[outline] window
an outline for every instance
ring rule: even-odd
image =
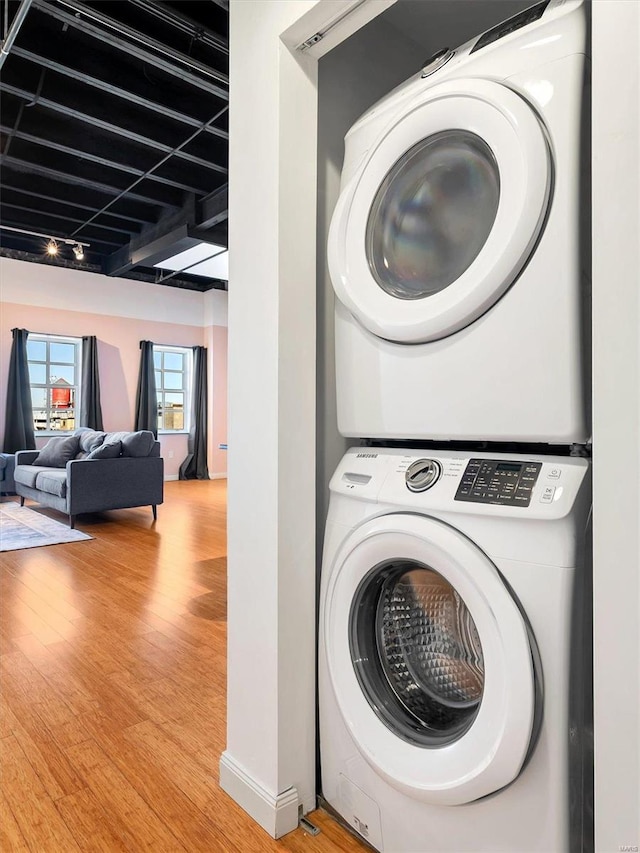
[[[72,431],[76,428],[77,411],[79,404],[79,383],[81,348],[81,339],[47,335],[29,334],[27,345],[27,352],[35,432]]]
[[[154,360],[157,396],[158,402],[158,430],[162,432],[173,431],[186,431],[189,427],[187,419],[190,385],[191,349],[154,345]]]

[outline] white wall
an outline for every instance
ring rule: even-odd
[[[203,315],[203,293],[168,287],[159,289],[158,285],[140,281],[117,278],[70,268],[0,258],[0,299],[4,302],[96,314],[100,314],[170,323],[201,326]]]
[[[593,325],[594,407],[593,432],[594,490],[595,813],[596,851],[603,853],[640,848],[640,297],[640,3],[627,0],[597,0],[593,4]]]
[[[229,302],[228,682],[227,747],[220,764],[221,785],[275,837],[296,827],[299,802],[306,811],[315,805],[314,750],[315,539],[314,535],[315,405],[315,255],[316,63],[301,56],[293,57],[278,37],[295,19],[316,4],[310,0],[243,0],[230,4],[230,124],[229,249],[232,286]],[[295,139],[286,131],[296,127]]]

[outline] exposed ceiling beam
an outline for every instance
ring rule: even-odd
[[[195,22],[186,16],[177,14],[168,7],[159,5],[155,0],[129,0],[130,4],[137,6],[155,17],[168,23],[199,41],[227,55],[229,54],[229,45],[227,39]]]
[[[40,11],[147,63],[221,99],[228,100],[228,90],[210,82],[214,80],[228,84],[228,75],[204,65],[179,52],[136,31],[122,23],[80,3],[60,0],[66,6],[114,31],[115,35],[57,7],[50,5],[42,0],[35,0],[34,7]],[[123,41],[123,35],[154,49],[187,67],[195,69],[210,79],[204,79],[134,44]]]
[[[6,198],[6,193],[11,192],[43,200],[48,201],[91,212],[95,212],[97,207],[70,201],[67,197],[62,201],[58,197],[14,186],[6,182],[6,175],[4,175],[2,184],[3,198]],[[148,218],[135,217],[131,215],[131,206],[129,204],[129,214],[115,213],[109,211],[103,212],[103,216],[134,223],[136,225],[147,225],[152,221]]]
[[[216,112],[212,118],[205,122],[187,138],[182,141],[179,145],[174,147],[171,151],[152,166],[146,173],[139,177],[123,190],[113,199],[103,206],[103,208],[87,220],[86,224],[88,224],[119,200],[123,196],[127,195],[131,197],[135,197],[131,190],[159,168],[178,152],[192,142],[206,126],[212,124],[222,115],[228,110],[228,105]],[[73,232],[73,237],[82,230],[84,226],[81,226]]]
[[[228,185],[224,185],[199,201],[198,228],[210,228],[220,223],[228,218]]]
[[[12,48],[16,38],[29,10],[33,0],[23,0],[20,5],[5,37],[0,46],[0,69],[2,68]]]
[[[86,123],[110,133],[123,137],[131,141],[155,150],[167,153],[172,150],[171,146],[141,135],[130,130],[92,116],[50,99],[38,97],[37,103],[43,107]],[[0,91],[22,98],[30,102],[34,101],[36,95],[28,91],[15,86],[0,82]],[[211,168],[211,162],[201,158],[178,150],[174,156],[205,168]]]
[[[13,54],[19,57],[72,79],[80,81],[87,85],[148,109],[165,117],[195,128],[201,124],[200,120],[143,97],[114,85],[25,49],[18,46],[14,48]],[[223,139],[228,139],[228,131],[215,127],[208,127],[205,132]],[[221,168],[212,163],[211,168],[219,169]]]
[[[65,183],[74,184],[112,196],[119,194],[123,191],[116,187],[96,181],[90,180],[77,175],[63,172],[43,166],[43,165],[29,162],[10,156],[0,155],[0,164],[24,173],[40,174],[55,180]],[[128,196],[136,201],[158,207],[172,208],[177,206],[169,202],[132,192]]]
[[[50,238],[59,242],[68,240],[64,234],[56,234],[56,229],[47,230],[46,234],[39,234],[31,230],[37,223],[29,219],[25,220],[24,218],[12,219],[5,217],[0,225],[0,233],[4,233],[2,238],[5,245],[9,243],[15,245],[17,240],[20,245],[26,241],[27,246],[33,244],[34,240],[46,240]],[[97,251],[97,246],[104,246],[103,251],[111,251],[111,247],[117,247],[122,243],[94,234],[90,234],[84,246],[90,246],[92,252]]]
[[[3,198],[0,204],[1,209],[6,208],[34,214],[42,217],[43,215],[50,219],[50,218],[62,220],[71,223],[79,223],[84,220],[72,217],[59,213],[55,213],[49,210],[46,211],[41,208],[33,208],[13,203]],[[105,230],[130,236],[132,230],[94,223],[96,229]],[[118,242],[113,245],[120,245]],[[57,229],[61,231],[67,229]]]
[[[145,174],[143,170],[96,155],[58,143],[40,138],[26,132],[10,130],[0,124],[0,132],[10,133],[12,138],[19,139],[87,161],[108,168],[137,176]],[[149,174],[149,180],[200,196],[204,194],[202,187],[195,187],[184,183],[159,176],[155,174]]]

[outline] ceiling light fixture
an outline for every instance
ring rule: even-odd
[[[91,245],[76,239],[57,237],[16,227],[8,226],[0,224],[0,229],[30,236],[43,238],[47,241],[46,246],[46,254],[54,258],[60,254],[60,245],[70,245],[76,260],[81,261],[85,259],[85,249]]]

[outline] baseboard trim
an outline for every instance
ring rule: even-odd
[[[298,791],[293,786],[274,796],[258,782],[225,751],[220,758],[220,786],[228,794],[264,829],[275,839],[279,838],[298,827]]]
[[[221,473],[213,473],[209,475],[209,480],[226,479],[227,477],[227,472]],[[179,474],[169,474],[164,476],[164,481],[175,481],[179,480]]]

